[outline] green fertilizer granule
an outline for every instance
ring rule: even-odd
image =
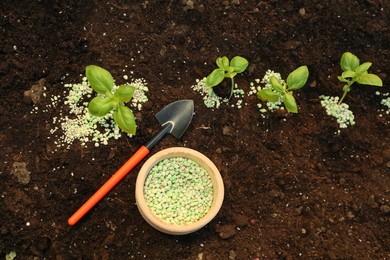
[[[207,171],[194,161],[183,157],[175,157],[162,160],[151,169],[145,181],[144,188],[144,194],[147,205],[155,215],[167,223],[179,225],[191,224],[199,220],[207,214],[213,202],[213,186],[210,176]]]

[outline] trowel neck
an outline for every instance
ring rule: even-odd
[[[171,122],[168,122],[164,124],[162,128],[152,139],[147,142],[145,146],[150,150],[159,142],[160,142],[162,138],[163,138],[172,131],[173,125]]]

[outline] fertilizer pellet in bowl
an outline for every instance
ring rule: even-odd
[[[216,216],[222,205],[224,196],[224,187],[222,178],[219,171],[212,161],[200,152],[189,148],[181,147],[172,147],[160,151],[149,158],[143,165],[138,174],[136,183],[135,194],[137,207],[142,216],[151,226],[164,233],[175,235],[184,235],[197,231],[206,225]]]
[[[213,202],[213,187],[211,179],[207,171],[194,161],[183,157],[173,157],[162,160],[152,168],[147,177],[144,186],[144,194],[146,203],[153,213],[164,221],[168,223],[180,225],[193,223],[197,221],[207,214]]]

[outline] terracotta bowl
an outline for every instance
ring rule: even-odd
[[[177,235],[185,235],[196,231],[200,229],[210,222],[218,213],[222,205],[224,197],[224,185],[219,171],[213,163],[212,161],[202,154],[192,149],[180,147],[173,147],[161,151],[152,156],[145,162],[138,175],[136,183],[135,194],[137,206],[142,216],[151,226],[160,231],[168,234]],[[167,158],[171,158],[173,157],[183,157],[195,161],[209,173],[213,187],[213,201],[210,209],[204,217],[193,223],[182,225],[171,224],[164,221],[155,215],[147,205],[144,195],[144,183],[151,169],[159,162]]]

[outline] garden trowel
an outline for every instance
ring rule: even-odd
[[[139,148],[137,152],[103,185],[100,189],[77,210],[68,220],[69,225],[74,225],[91,209],[114,187],[144,158],[148,155],[150,151],[165,135],[170,134],[177,138],[181,137],[191,122],[194,112],[194,104],[192,100],[181,100],[172,103],[163,108],[163,109],[155,115],[162,128],[156,135],[143,146]]]

